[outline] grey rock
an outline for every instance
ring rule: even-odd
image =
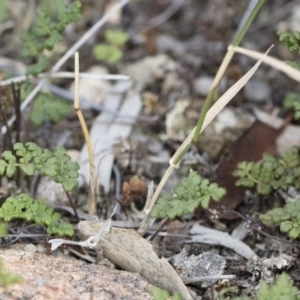
[[[271,89],[269,85],[265,82],[259,79],[253,78],[255,79],[250,79],[248,83],[245,86],[244,91],[244,95],[247,100],[257,102],[264,102],[270,100],[271,94]]]

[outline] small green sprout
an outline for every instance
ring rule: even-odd
[[[299,120],[300,118],[300,98],[299,94],[288,92],[290,93],[287,93],[283,101],[283,106],[288,109],[291,109],[293,112],[294,110],[294,119]]]
[[[79,167],[78,163],[69,161],[71,160],[70,156],[66,154],[66,150],[60,146],[53,152],[47,149],[43,149],[33,142],[30,142],[25,144],[19,143],[14,144],[15,155],[10,151],[4,151],[0,160],[0,175],[5,175],[8,177],[12,177],[19,166],[25,175],[32,176],[35,171],[39,171],[42,175],[51,177],[56,183],[61,183],[65,191],[69,192],[77,188],[78,186],[77,178],[79,177],[79,172],[78,174]]]
[[[105,39],[106,43],[102,43],[95,46],[94,45],[93,51],[95,58],[100,61],[105,61],[111,65],[115,64],[121,60],[123,56],[123,51],[119,48],[121,47],[127,42],[129,38],[128,34],[121,30],[106,30],[104,36],[105,34]]]
[[[0,258],[0,286],[4,288],[5,289],[7,289],[9,285],[20,283],[22,281],[22,277],[20,275],[14,274],[8,271],[5,271],[2,258],[1,260]]]
[[[215,201],[219,201],[226,193],[225,189],[220,187],[215,183],[210,183],[208,179],[203,179],[198,173],[194,171],[189,174],[189,176],[182,179],[178,185],[174,188],[172,193],[164,193],[162,197],[158,200],[151,213],[151,218],[158,218],[163,219],[166,217],[173,219],[180,216],[192,213],[201,205],[205,209],[209,208],[209,203],[212,198]]]
[[[250,162],[244,161],[238,164],[237,168],[234,172],[233,175],[239,178],[236,183],[237,186],[252,187],[256,187],[257,194],[263,195],[267,195],[271,193],[275,190],[281,189],[286,190],[289,186],[293,186],[298,190],[300,187],[300,163],[299,148],[294,147],[289,150],[282,153],[280,158],[278,159],[271,155],[267,154],[264,155],[262,160],[258,162]]]
[[[61,215],[56,212],[41,199],[35,199],[31,198],[28,194],[22,194],[17,197],[11,197],[7,198],[5,202],[0,209],[0,218],[7,222],[15,218],[20,218],[24,219],[28,221],[32,221],[38,224],[47,228],[47,232],[50,236],[56,234],[62,236],[74,236],[74,230],[73,226],[69,223],[60,223]]]
[[[154,300],[182,300],[182,297],[180,293],[178,292],[176,292],[172,295],[167,291],[166,290],[155,287],[154,287],[150,289],[150,294],[153,296]]]
[[[288,234],[289,238],[294,239],[299,238],[300,234],[300,197],[293,202],[288,203],[284,207],[280,208],[275,208],[269,211],[265,214],[260,214],[260,220],[267,226],[280,226],[280,232]]]

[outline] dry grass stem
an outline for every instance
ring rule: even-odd
[[[96,189],[96,184],[95,167],[94,156],[90,138],[87,126],[84,119],[83,115],[80,109],[79,96],[79,55],[77,51],[75,54],[75,78],[74,101],[74,109],[76,112],[80,122],[84,135],[88,151],[90,168],[90,193],[89,210],[89,214],[91,215],[95,215],[96,213],[97,200]]]

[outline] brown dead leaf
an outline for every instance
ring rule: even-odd
[[[135,231],[131,229],[126,229],[112,228],[111,232],[102,237],[97,247],[103,254],[108,259],[123,269],[132,272],[136,272],[140,274],[152,284],[173,293],[177,291],[182,294],[183,299],[192,299],[188,292],[186,287],[183,283],[179,276],[165,258],[158,258],[152,248],[151,244],[143,238]],[[95,222],[81,221],[78,225],[78,229],[82,239],[86,239],[95,234],[103,227],[103,224],[99,222]]]
[[[282,131],[282,129],[275,129],[257,120],[232,146],[232,150],[229,156],[221,161],[217,170],[216,171],[215,179],[212,180],[227,190],[227,194],[222,199],[219,204],[223,205],[228,209],[233,210],[240,204],[243,199],[246,188],[237,186],[235,185],[237,178],[232,175],[233,171],[235,170],[238,163],[242,161],[259,161],[264,153],[275,154],[276,150],[276,139]],[[227,214],[222,218],[229,219],[237,218],[237,216],[233,214]],[[211,208],[215,208],[215,204],[211,202]]]

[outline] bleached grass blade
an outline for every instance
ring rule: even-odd
[[[218,99],[208,112],[206,116],[200,133],[204,132],[203,131],[210,123],[219,113],[234,97],[245,85],[250,79],[256,71],[263,60],[261,58],[248,72],[229,89]],[[182,145],[178,149],[170,161],[170,166],[174,165],[173,161],[176,159],[192,140],[194,134],[195,128],[194,128]],[[269,48],[267,52],[261,56],[265,57],[271,48]]]
[[[201,129],[200,134],[209,124],[215,117],[245,85],[253,75],[257,69],[260,65],[262,61],[260,60],[237,82],[221,97],[219,98],[207,113]],[[142,222],[141,226],[138,231],[142,236],[145,232],[145,228],[149,218],[150,218],[149,214],[152,210],[166,182],[174,170],[178,166],[175,162],[185,150],[185,149],[189,147],[192,142],[193,137],[196,129],[196,126],[170,160],[170,165],[163,177],[154,194],[149,205],[149,208],[146,212],[146,216]],[[271,48],[265,53],[267,54]]]
[[[300,82],[300,71],[290,66],[284,62],[280,60],[275,58],[252,50],[248,50],[244,48],[238,47],[237,46],[234,50],[238,53],[243,54],[252,58],[259,60],[283,72],[293,79],[299,82]],[[231,45],[229,48],[232,47]]]

